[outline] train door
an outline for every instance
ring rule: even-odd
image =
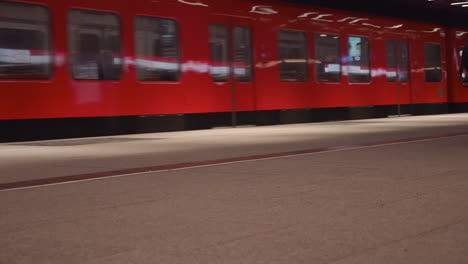
[[[464,44],[466,45],[459,45],[457,50],[457,69],[458,69],[457,73],[458,75],[463,86],[468,86],[468,44]]]
[[[466,102],[468,98],[468,32],[467,31],[450,30],[448,37],[449,43],[447,56],[448,64],[448,79],[449,83],[450,91],[449,95],[450,97],[448,101],[452,103],[457,103]]]
[[[411,62],[415,61],[418,71],[415,71],[413,75],[416,76],[412,82],[413,83],[411,97],[412,103],[417,104],[426,105],[427,108],[423,109],[414,107],[414,111],[418,112],[421,110],[423,114],[427,111],[446,111],[441,109],[435,109],[440,105],[447,104],[447,88],[446,67],[445,42],[445,32],[442,34],[437,27],[431,32],[435,32],[431,34],[427,31],[425,32],[429,35],[421,35],[417,41],[411,41],[415,45],[412,49],[415,56],[412,56]]]
[[[251,20],[247,18],[221,15],[216,15],[211,19],[210,28],[210,54],[211,52],[210,73],[212,79],[223,91],[222,104],[227,107],[231,113],[231,123],[234,128],[238,123],[238,112],[255,110],[253,62],[253,38],[252,24]]]
[[[400,106],[405,105],[411,105],[411,87],[410,72],[411,74],[410,64],[409,43],[407,39],[399,39],[397,47],[397,85],[398,83],[397,94],[398,101],[397,106],[397,114],[400,115],[404,114],[408,114],[410,107],[404,109]]]
[[[387,55],[387,82],[392,83],[392,88],[394,92],[395,103],[396,107],[392,114],[400,116],[400,115],[409,113],[409,107],[402,107],[411,103],[410,63],[409,44],[408,40],[403,38],[394,38],[394,39],[386,41]]]

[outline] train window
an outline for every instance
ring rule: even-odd
[[[462,83],[468,83],[468,45],[465,45],[463,48],[462,46],[459,52],[460,59],[459,72]]]
[[[50,78],[52,65],[52,59],[49,12],[47,8],[41,6],[35,5],[4,2],[0,2],[0,79],[46,79]]]
[[[318,82],[341,82],[341,70],[340,47],[340,40],[338,35],[332,34],[326,34],[320,33],[315,35],[315,71],[316,77]]]
[[[401,41],[399,44],[399,78],[400,82],[405,83],[409,82],[410,71],[409,70],[409,51],[408,42],[406,41]]]
[[[441,54],[441,48],[440,44],[430,43],[424,43],[424,64],[425,78],[426,82],[442,82]]]
[[[386,60],[387,66],[386,71],[387,81],[390,82],[396,82],[398,73],[397,71],[396,50],[396,42],[393,40],[387,40],[386,43]]]
[[[229,80],[230,70],[229,60],[228,55],[228,31],[227,26],[220,24],[211,24],[209,29],[210,31],[210,41],[211,59],[211,63],[210,72],[212,79],[216,82],[225,82]]]
[[[305,32],[299,31],[279,30],[279,55],[280,61],[279,65],[280,77],[282,81],[295,82],[303,82],[307,81],[308,77],[308,63],[307,46],[308,48]]]
[[[370,60],[369,51],[369,42],[368,38],[363,37],[351,36],[348,39],[348,60],[347,58],[348,65],[348,77],[350,82],[358,82],[356,83],[365,82],[370,82],[371,78]]]
[[[122,72],[122,58],[120,28],[120,22],[117,15],[110,13],[75,9],[70,11],[68,21],[68,30],[70,59],[73,77],[78,80],[120,80]]]
[[[393,40],[387,40],[386,43],[387,68],[386,70],[387,82],[396,82],[398,78],[399,81],[405,83],[409,81],[409,56],[408,43],[405,41],[398,42]]]
[[[251,33],[249,28],[241,26],[234,27],[234,75],[237,81],[242,82],[248,82],[252,81],[252,58]]]
[[[150,17],[138,16],[135,22],[136,67],[138,79],[144,81],[175,81],[179,80],[180,72],[180,59],[178,35],[178,28],[175,20]]]

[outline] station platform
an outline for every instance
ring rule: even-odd
[[[208,130],[45,141],[5,143],[0,144],[0,263],[222,263],[393,263],[468,263],[468,114],[407,117],[259,127],[223,128]]]

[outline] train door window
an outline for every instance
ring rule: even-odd
[[[211,24],[209,29],[210,31],[210,41],[211,59],[211,63],[210,72],[212,79],[216,82],[225,82],[229,80],[230,70],[229,60],[228,55],[228,30],[226,25],[220,24]]]
[[[460,48],[459,53],[460,62],[459,69],[459,73],[462,83],[468,83],[468,44],[463,47]]]
[[[441,48],[440,44],[432,43],[424,43],[424,64],[425,78],[426,82],[442,82],[441,54]]]
[[[348,66],[348,77],[350,82],[361,83],[366,82],[370,82],[371,78],[369,42],[368,38],[353,36],[349,36],[348,39],[348,60],[347,58]]]
[[[306,82],[308,78],[308,61],[307,46],[308,48],[305,32],[299,31],[279,30],[279,56],[280,62],[279,64],[280,78],[282,81],[293,82]]]
[[[234,45],[234,75],[236,80],[240,82],[248,82],[252,81],[252,59],[251,32],[249,28],[241,26],[234,27],[233,37]]]
[[[399,61],[398,59],[399,67],[398,65],[399,71],[399,78],[400,82],[405,83],[409,82],[410,71],[409,70],[409,51],[408,42],[406,41],[403,41],[399,42]]]
[[[315,35],[315,71],[316,77],[318,82],[341,82],[341,70],[340,47],[340,41],[339,36],[334,34],[329,34],[319,33]]]
[[[0,4],[0,79],[46,79],[50,78],[52,65],[52,59],[49,12],[47,8],[37,5],[13,3],[1,1]]]
[[[390,82],[396,82],[398,73],[397,72],[396,50],[396,42],[393,40],[387,40],[386,43],[386,65],[387,63],[386,71],[387,81]]]
[[[175,20],[150,17],[138,16],[135,21],[136,66],[138,79],[144,81],[175,81],[179,80],[180,72],[180,57],[178,35],[178,28]]]
[[[120,80],[122,72],[122,58],[120,28],[120,22],[117,15],[110,13],[74,9],[70,11],[68,21],[68,30],[70,59],[73,77],[78,80]]]

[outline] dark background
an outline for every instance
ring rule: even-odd
[[[432,1],[424,0],[376,0],[372,1],[356,0],[284,0],[282,1],[304,4],[314,6],[319,6],[356,11],[409,19],[413,19],[444,24],[442,25],[459,26],[468,26],[468,7],[464,8],[460,6],[454,6],[450,4],[456,2],[460,2],[463,0],[436,0]]]

